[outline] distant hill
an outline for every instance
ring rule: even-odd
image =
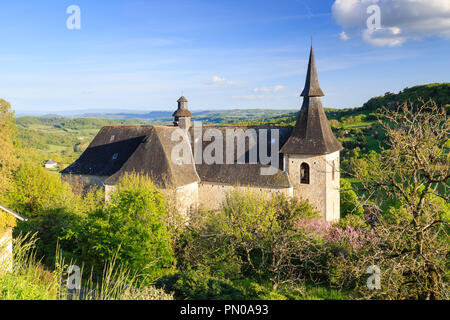
[[[90,118],[113,119],[152,119],[167,118],[171,116],[173,112],[165,111],[154,111],[147,113],[129,113],[124,112],[116,113],[84,113],[79,115],[75,115],[74,117],[81,118]]]
[[[420,85],[410,88],[406,88],[398,93],[396,94],[388,92],[383,96],[375,97],[370,99],[362,106],[362,110],[375,111],[382,106],[389,107],[396,105],[398,103],[409,101],[416,103],[420,97],[425,100],[433,99],[438,105],[449,106],[450,104],[450,83],[432,83],[434,84]]]
[[[255,118],[262,118],[282,115],[293,111],[295,110],[284,110],[262,109],[234,109],[230,110],[198,111],[192,111],[196,121],[201,121],[206,124],[233,123],[239,121],[243,121]],[[136,119],[145,120],[151,123],[172,123],[173,119],[172,115],[172,111],[153,111],[146,113],[135,112],[103,113],[96,112],[94,113],[85,113],[71,117],[74,118],[108,119]]]
[[[425,101],[427,101],[431,99],[439,105],[445,106],[448,110],[450,107],[450,83],[432,83],[434,84],[420,85],[405,89],[396,94],[389,92],[385,93],[384,96],[373,97],[363,104],[362,107],[339,109],[329,109],[325,108],[325,111],[329,120],[338,120],[343,117],[363,115],[369,116],[371,113],[375,114],[383,107],[393,107],[404,102],[409,101],[413,103],[418,103],[419,97]],[[273,125],[292,125],[295,123],[298,111],[294,112],[290,112],[285,114],[262,118],[257,118],[249,120],[252,123],[263,123]],[[373,121],[373,116],[370,117]]]
[[[382,107],[392,108],[406,101],[410,101],[417,104],[419,97],[425,101],[432,99],[438,104],[450,109],[450,83],[436,83],[434,84],[421,85],[405,89],[396,94],[388,92],[383,96],[375,97],[368,100],[362,107],[341,109],[325,109],[328,118],[333,131],[344,147],[342,154],[343,158],[355,151],[367,152],[371,150],[379,151],[384,141],[384,132],[377,122],[378,116]],[[290,126],[294,126],[299,112],[289,112],[287,114],[261,118],[254,118],[241,122],[248,124],[260,124]]]

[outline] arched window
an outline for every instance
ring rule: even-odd
[[[300,169],[300,180],[301,184],[309,184],[310,182],[310,168],[308,164],[306,163],[302,163]]]

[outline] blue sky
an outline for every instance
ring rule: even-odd
[[[321,86],[326,95],[323,100],[325,106],[339,108],[360,106],[370,97],[420,84],[449,81],[450,61],[450,8],[448,0],[423,0],[423,8],[412,7],[412,0],[380,0],[381,22],[385,32],[376,40],[364,36],[365,20],[370,16],[361,10],[378,0],[349,0],[213,1],[152,1],[17,0],[0,2],[0,97],[10,102],[18,114],[30,114],[80,110],[173,110],[176,106],[176,101],[182,93],[187,97],[191,110],[212,110],[234,108],[258,108],[297,109],[302,104],[299,95],[304,84],[311,34],[313,39]],[[68,30],[66,8],[77,4],[81,10],[81,30]],[[396,10],[396,1],[404,6]]]

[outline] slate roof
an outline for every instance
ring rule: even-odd
[[[170,160],[171,150],[178,142],[171,141],[172,132],[180,128],[165,126],[147,126],[137,125],[135,126],[107,126],[103,127],[79,159],[61,172],[65,174],[88,175],[107,177],[104,184],[114,185],[125,172],[135,172],[149,175],[157,186],[164,188],[176,187],[199,181],[194,165],[176,164]],[[186,148],[190,148],[188,143]]]
[[[319,97],[305,97],[303,103],[302,107],[299,113],[296,124],[290,137],[281,150],[282,153],[289,154],[318,154],[322,155],[332,153],[343,149],[341,143],[337,140],[332,131],[324,111]]]
[[[293,128],[285,127],[253,126],[218,125],[202,126],[203,136],[206,130],[211,129],[215,129],[221,132],[223,139],[223,164],[217,164],[209,165],[205,163],[200,164],[196,164],[196,169],[201,181],[207,182],[234,185],[276,188],[287,188],[291,186],[287,175],[282,169],[283,159],[281,153],[279,156],[278,171],[273,175],[261,175],[261,168],[268,168],[270,165],[263,165],[258,157],[256,163],[249,163],[249,144],[246,138],[245,151],[245,164],[237,163],[238,156],[237,151],[237,144],[234,142],[234,164],[226,164],[226,130],[237,130],[242,129],[244,132],[249,129],[254,129],[257,137],[257,155],[259,155],[259,147],[262,129],[268,130],[268,134],[266,142],[268,155],[270,156],[271,144],[272,140],[269,129],[276,129],[279,133],[279,148],[286,142]],[[190,130],[191,144],[194,154],[194,148],[200,143],[195,141],[194,129],[192,126]],[[202,145],[202,151],[212,142],[204,139]]]
[[[125,172],[134,172],[148,174],[157,186],[163,188],[177,187],[198,181],[224,184],[261,187],[277,187],[282,188],[291,187],[286,173],[279,169],[274,175],[261,175],[260,169],[268,166],[260,163],[259,158],[255,164],[238,164],[236,151],[234,164],[185,164],[173,162],[171,158],[172,148],[180,142],[171,140],[172,133],[180,128],[169,126],[107,126],[102,128],[92,142],[79,159],[61,172],[65,174],[91,175],[106,177],[105,184],[114,185]],[[271,129],[265,126],[203,126],[203,132],[208,129],[217,129],[223,133],[224,141],[224,154],[226,149],[225,129],[255,129],[259,142],[261,129]],[[271,127],[280,131],[280,147],[288,138],[292,129],[283,127]],[[192,138],[191,143],[186,145],[187,150],[191,149],[194,153],[194,140],[193,127],[189,132]],[[270,148],[271,138],[269,133],[267,140],[267,149],[270,155]],[[202,151],[212,142],[203,140]],[[249,143],[246,144],[247,162],[248,162]],[[279,168],[284,164],[280,153]],[[186,144],[188,140],[186,135]]]
[[[320,97],[324,95],[319,85],[313,49],[311,46],[311,49],[306,80],[305,87],[301,95],[304,100],[291,136],[281,150],[282,153],[291,154],[320,154],[320,155],[332,153],[343,149],[341,143],[337,140],[332,131],[324,111]]]
[[[180,129],[176,127],[164,126],[152,126],[149,133],[136,149],[134,152],[118,171],[105,180],[105,184],[112,185],[116,184],[121,176],[126,172],[133,172],[149,175],[154,183],[161,188],[165,188],[178,187],[199,181],[194,164],[184,164],[181,162],[172,161],[171,154],[173,148],[181,141],[172,141],[171,137],[174,131]],[[187,136],[185,142],[187,151],[190,147]]]
[[[60,172],[64,174],[70,174],[93,175],[97,176],[108,177],[114,174],[121,169],[124,164],[128,160],[151,131],[152,126],[104,126],[99,132],[94,139],[80,157],[67,168]],[[117,158],[113,159],[116,154]]]
[[[313,48],[311,45],[307,74],[304,90],[302,91],[301,96],[306,97],[311,97],[324,96],[324,94],[320,87],[318,79],[318,77]]]

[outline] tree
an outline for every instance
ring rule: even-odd
[[[55,210],[67,207],[72,207],[75,203],[75,196],[72,191],[70,186],[67,182],[62,182],[59,176],[48,172],[44,168],[25,161],[18,167],[13,176],[14,180],[7,197],[11,207],[21,213],[25,214],[30,217],[41,215],[50,210]]]
[[[375,263],[382,269],[384,285],[383,290],[368,292],[363,290],[365,295],[386,298],[402,298],[433,299],[448,298],[448,280],[449,228],[448,181],[450,172],[448,135],[450,125],[445,109],[438,107],[433,101],[423,102],[419,107],[405,103],[396,110],[384,110],[383,127],[386,131],[388,148],[382,151],[377,160],[379,164],[372,166],[371,170],[359,170],[355,168],[356,174],[369,194],[380,207],[389,199],[400,201],[401,216],[395,221],[381,217],[375,229],[379,244],[373,247],[370,255],[360,259],[361,263]],[[360,264],[357,272],[363,273],[364,266]]]
[[[10,187],[13,173],[17,168],[19,161],[17,157],[16,150],[14,143],[17,131],[14,118],[14,114],[11,110],[11,105],[4,100],[0,99],[0,174],[0,196],[4,194]]]
[[[94,268],[97,274],[101,271],[106,262],[117,253],[117,262],[128,268],[134,273],[145,276],[145,281],[152,281],[171,272],[175,262],[171,241],[171,235],[164,221],[167,212],[166,205],[163,197],[147,176],[135,174],[126,174],[120,180],[117,186],[117,191],[112,194],[111,200],[104,209],[100,209],[90,213],[87,219],[79,229],[75,226],[71,237],[79,238],[80,252],[82,260]]]
[[[362,217],[364,211],[360,203],[359,203],[357,195],[353,189],[351,183],[347,179],[341,178],[340,184],[341,184],[340,190],[341,190],[340,196],[340,200],[341,216],[343,218],[350,214],[357,215]]]
[[[183,247],[183,261],[197,267],[206,269],[216,276],[232,275],[237,276],[241,273],[247,277],[255,277],[261,279],[270,279],[274,290],[282,283],[292,283],[298,280],[297,259],[297,249],[300,244],[298,240],[298,225],[302,219],[316,217],[317,213],[308,202],[288,197],[282,194],[277,194],[272,197],[260,193],[237,189],[227,194],[220,213],[216,213],[200,226],[189,226],[191,232]]]

